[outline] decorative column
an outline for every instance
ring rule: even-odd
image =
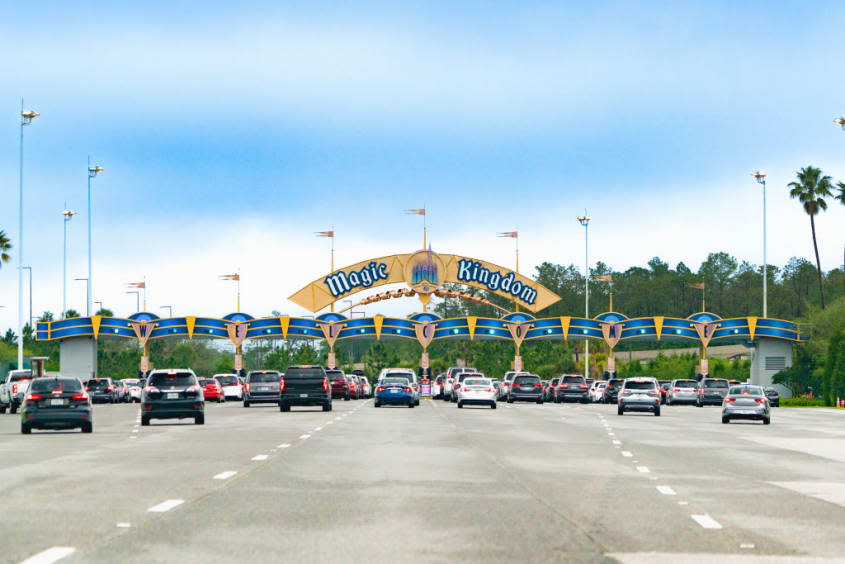
[[[422,353],[420,361],[420,366],[427,375],[430,366],[429,356],[427,352],[427,348],[432,341],[435,333],[435,325],[430,322],[421,322],[414,325],[416,338],[422,347]]]
[[[713,336],[717,328],[721,326],[721,324],[708,323],[700,323],[696,322],[691,324],[698,334],[700,341],[700,363],[699,372],[703,377],[707,377],[709,374],[709,369],[707,357],[707,347]]]
[[[603,337],[609,348],[609,352],[606,372],[612,377],[616,374],[615,363],[614,348],[621,338],[622,330],[622,325],[617,323],[601,323],[600,325]]]
[[[139,368],[140,372],[144,374],[150,370],[149,363],[148,341],[157,323],[145,322],[130,323],[132,329],[142,348],[142,355]]]
[[[522,343],[526,336],[528,331],[533,327],[533,323],[512,323],[506,322],[506,326],[510,332],[516,348],[513,366],[514,371],[523,371],[523,366],[522,359],[520,355],[520,348]]]
[[[226,326],[228,337],[235,347],[234,371],[239,374],[243,369],[242,344],[246,337],[248,329],[247,325],[238,321],[237,323],[227,323]]]
[[[334,350],[335,343],[338,338],[340,333],[345,326],[345,322],[335,323],[337,322],[330,322],[326,323],[318,323],[330,348],[327,365],[330,369],[336,369],[336,356]]]

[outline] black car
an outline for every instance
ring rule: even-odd
[[[576,375],[565,375],[561,377],[560,382],[555,392],[554,400],[556,403],[565,402],[573,402],[590,403],[589,392],[589,388],[584,377]]]
[[[204,396],[203,391],[194,372],[188,369],[177,370],[155,370],[148,376],[147,385],[142,392],[141,413],[141,422],[143,426],[149,425],[152,419],[178,419],[193,418],[196,424],[204,424]]]
[[[560,377],[556,377],[551,379],[544,395],[544,401],[555,401],[555,397],[556,391],[561,379]]]
[[[519,375],[515,376],[508,390],[507,402],[512,403],[515,401],[532,401],[542,405],[543,401],[543,389],[539,376],[531,375]]]
[[[93,429],[92,418],[92,411],[89,394],[85,391],[81,382],[77,378],[59,377],[55,378],[40,378],[33,380],[21,408],[21,433],[30,434],[32,429],[63,429],[80,428],[83,433],[91,433]]]
[[[604,392],[603,399],[604,403],[615,404],[618,402],[618,397],[619,391],[624,383],[624,379],[609,379]]]
[[[270,370],[263,370],[261,371],[251,371],[247,374],[245,387],[243,393],[243,407],[249,407],[253,403],[278,403],[280,395],[279,388],[279,383],[281,376],[281,372]]]
[[[779,407],[779,398],[780,400],[779,392],[775,389],[771,387],[765,387],[764,390],[765,395],[768,400],[771,407]]]
[[[117,386],[113,382],[111,378],[91,378],[86,384],[86,389],[89,394],[92,403],[102,402],[109,403],[116,403],[118,400]]]
[[[704,378],[700,383],[698,391],[698,396],[696,404],[698,408],[706,405],[722,405],[725,398],[728,394],[729,388],[729,383],[727,379],[711,378]]]
[[[332,411],[332,393],[327,374],[322,366],[311,365],[288,367],[279,383],[280,394],[278,403],[281,412],[288,412],[292,406],[321,406],[324,411]]]

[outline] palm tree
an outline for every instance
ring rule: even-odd
[[[12,247],[11,243],[9,239],[4,230],[0,230],[0,267],[4,263],[9,262],[10,258],[8,252]]]
[[[845,205],[845,182],[839,181],[836,186],[839,192],[833,198],[837,200],[843,205]],[[843,274],[845,274],[845,244],[843,247]],[[845,289],[845,276],[843,276],[843,289]]]
[[[791,182],[788,186],[791,198],[798,198],[802,204],[805,211],[810,217],[812,235],[817,267],[818,280],[821,298],[821,308],[825,309],[825,304],[821,269],[814,220],[814,216],[827,209],[827,204],[824,198],[831,196],[832,181],[830,176],[823,176],[821,170],[808,165],[797,172],[798,182]]]

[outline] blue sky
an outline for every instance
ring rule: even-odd
[[[17,236],[17,110],[22,96],[43,115],[26,132],[26,261],[35,267],[35,311],[60,310],[62,204],[84,211],[87,154],[106,169],[95,185],[95,296],[120,314],[135,308],[122,283],[148,277],[151,310],[170,303],[181,313],[227,314],[230,292],[215,276],[242,268],[245,310],[300,312],[284,298],[327,269],[327,240],[313,238],[313,230],[337,229],[338,265],[419,247],[419,218],[402,215],[401,209],[426,206],[435,251],[463,253],[510,265],[513,248],[494,232],[519,228],[523,272],[543,260],[583,264],[583,230],[573,219],[587,207],[591,216],[591,256],[618,269],[644,264],[652,255],[697,267],[710,251],[725,250],[744,260],[761,263],[761,194],[749,173],[758,168],[769,172],[769,260],[774,264],[812,253],[808,219],[785,192],[797,169],[810,163],[845,180],[845,133],[831,123],[845,112],[840,58],[845,46],[839,23],[845,14],[842,3],[701,2],[645,8],[639,3],[595,2],[587,6],[522,2],[410,3],[275,3],[234,6],[224,3],[53,3],[0,6],[0,107],[6,107],[0,144],[1,228]],[[841,265],[845,207],[834,207],[817,220],[823,268]],[[16,277],[12,264],[0,272],[0,328],[14,324]],[[86,276],[84,212],[72,223],[69,278]],[[85,299],[81,284],[70,282],[69,304],[80,310]],[[24,12],[34,14],[28,25],[18,25]]]

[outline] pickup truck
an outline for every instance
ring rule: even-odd
[[[321,406],[323,411],[332,411],[332,392],[326,372],[322,366],[312,366],[289,366],[279,382],[279,406],[281,412],[289,412],[292,406]]]
[[[7,409],[14,414],[21,405],[33,377],[32,370],[14,370],[9,372],[5,381],[0,384],[0,413],[5,413]]]

